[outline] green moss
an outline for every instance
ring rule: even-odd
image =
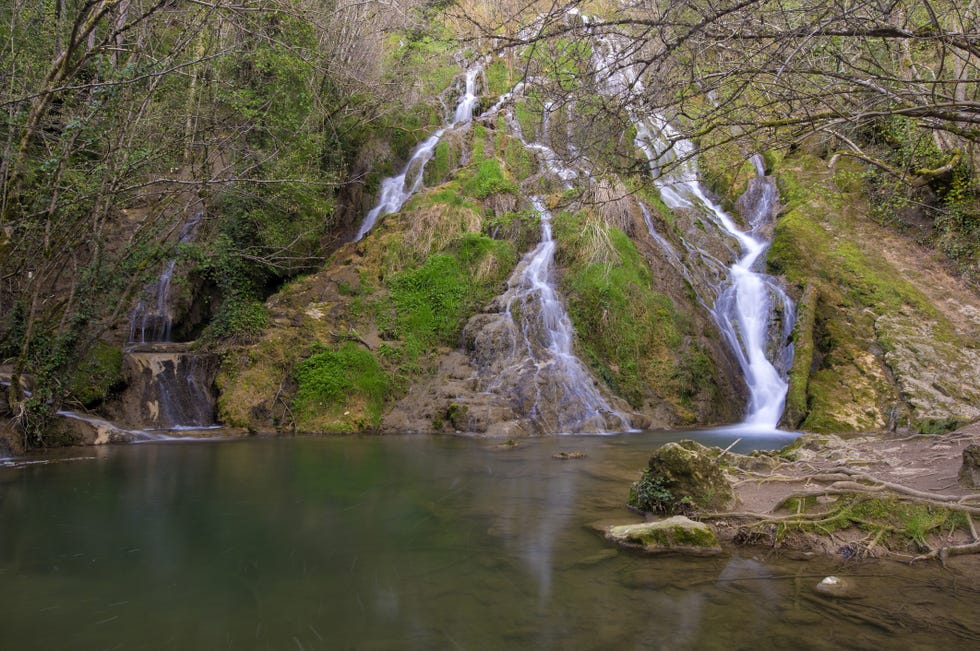
[[[378,325],[388,338],[401,340],[402,362],[412,367],[404,370],[419,370],[413,367],[419,359],[431,353],[435,346],[456,344],[465,319],[497,291],[499,284],[516,262],[516,256],[509,242],[495,240],[476,233],[465,233],[441,252],[431,255],[418,267],[395,274],[386,280],[389,295],[381,300],[377,310]]]
[[[485,127],[479,124],[478,124],[473,127],[472,146],[472,156],[474,161],[482,161],[487,159],[486,150],[487,131]]]
[[[678,545],[698,547],[712,547],[718,544],[717,537],[708,529],[676,526],[672,530],[674,543]]]
[[[90,348],[82,360],[72,378],[72,387],[71,392],[74,398],[85,406],[90,407],[105,400],[111,393],[122,385],[124,381],[122,371],[123,353],[121,349],[100,341]]]
[[[680,401],[680,394],[686,391],[688,398],[695,393],[691,388],[692,377],[702,378],[706,360],[696,353],[683,361],[691,366],[683,368],[675,351],[682,345],[681,320],[669,297],[656,291],[649,268],[628,236],[620,230],[566,214],[555,220],[555,232],[561,259],[570,265],[561,285],[568,300],[569,312],[586,359],[592,364],[614,392],[623,397],[635,407],[640,407],[653,390]]]
[[[498,58],[485,68],[485,73],[487,84],[487,93],[492,96],[499,96],[510,90],[511,85],[510,76],[510,72],[505,62]]]
[[[937,435],[946,433],[956,429],[964,424],[956,418],[941,418],[939,419],[923,419],[916,422],[915,427],[921,434],[928,435]]]
[[[800,304],[794,338],[796,357],[790,376],[786,421],[812,431],[853,431],[885,428],[903,412],[903,399],[885,364],[884,353],[890,349],[892,331],[880,325],[879,315],[904,313],[935,323],[932,334],[939,340],[955,340],[951,326],[925,296],[873,247],[856,245],[867,237],[860,222],[866,210],[858,197],[841,195],[828,181],[828,173],[823,163],[811,155],[799,154],[781,161],[776,171],[787,210],[778,220],[768,258],[770,272],[783,276],[792,284],[806,289]],[[802,188],[822,188],[822,193]]]
[[[967,522],[962,513],[934,506],[904,502],[893,499],[869,498],[865,496],[842,496],[835,509],[821,518],[819,524],[800,524],[801,529],[829,534],[839,530],[854,526],[870,532],[879,533],[881,542],[895,548],[927,549],[927,539],[931,534],[945,533],[956,529],[967,530]]]
[[[503,157],[507,168],[514,175],[518,181],[523,181],[535,173],[538,169],[538,165],[532,154],[518,139],[511,137],[507,137],[503,152]]]
[[[337,349],[332,350],[317,346],[311,356],[297,365],[293,375],[298,388],[292,405],[297,427],[302,430],[321,431],[332,428],[340,430],[376,427],[380,422],[385,397],[389,389],[389,379],[372,353],[353,343],[347,343]],[[362,415],[366,420],[358,421]]]
[[[646,529],[630,537],[630,540],[646,546],[667,546],[671,544],[671,537],[666,529]]]
[[[529,139],[535,139],[538,127],[542,120],[542,108],[540,102],[533,97],[530,97],[525,100],[517,101],[514,106],[516,116],[525,137]]]
[[[426,185],[436,185],[449,176],[458,163],[457,153],[452,150],[449,144],[446,140],[441,140],[434,150],[432,159],[425,169]]]
[[[611,532],[614,536],[631,544],[652,548],[693,547],[718,547],[718,541],[713,531],[706,526],[690,523],[682,524],[667,520],[659,522],[653,522],[642,525],[627,525],[613,528]]]
[[[789,385],[785,402],[784,419],[789,428],[797,428],[807,414],[807,394],[814,353],[814,329],[816,306],[819,294],[816,284],[810,283],[806,287],[796,309],[796,322],[794,326],[792,338],[794,347],[793,363],[789,373]]]
[[[518,190],[517,186],[507,177],[498,161],[492,158],[480,161],[476,167],[475,174],[463,183],[463,189],[466,193],[479,199],[483,199],[495,193],[504,192],[516,194]]]

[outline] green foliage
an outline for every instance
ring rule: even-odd
[[[691,358],[691,367],[677,375],[670,359],[682,342],[679,318],[669,297],[655,291],[651,272],[628,236],[621,231],[563,214],[555,221],[555,235],[560,244],[560,256],[570,264],[562,283],[568,302],[569,313],[585,354],[614,392],[628,400],[633,407],[640,407],[651,388],[673,396],[676,392],[675,383],[679,378],[689,392],[690,378],[680,377],[685,373],[700,376],[705,359]]]
[[[509,91],[511,86],[510,73],[505,62],[501,59],[497,59],[485,68],[485,73],[487,84],[487,94],[497,97]]]
[[[931,418],[929,419],[923,419],[915,423],[915,427],[921,434],[928,435],[938,435],[953,431],[965,423],[955,418],[941,418],[935,419]]]
[[[514,108],[515,114],[525,137],[529,139],[535,139],[538,127],[542,120],[542,115],[543,109],[539,100],[533,94],[526,99],[522,99],[515,102]]]
[[[685,356],[676,364],[672,378],[676,387],[676,391],[683,405],[691,407],[694,400],[706,393],[713,398],[717,392],[715,381],[717,370],[711,357],[703,350],[695,349]]]
[[[509,242],[491,239],[476,233],[465,233],[442,251],[429,256],[420,266],[395,274],[385,280],[389,295],[376,307],[379,326],[387,337],[399,339],[403,343],[396,355],[392,350],[391,357],[397,360],[406,372],[419,372],[418,362],[429,355],[434,347],[441,345],[455,346],[465,320],[473,310],[487,301],[496,291],[500,282],[513,266],[516,256]]]
[[[397,321],[400,330],[409,333],[422,344],[446,342],[458,331],[458,326],[467,297],[468,286],[460,262],[456,257],[445,254],[436,254],[429,257],[421,267],[394,276],[387,284],[398,314]]]
[[[927,539],[930,534],[948,532],[958,529],[967,530],[967,523],[962,513],[935,506],[901,501],[891,498],[881,499],[858,495],[846,495],[841,497],[831,511],[823,515],[816,521],[803,519],[788,526],[808,531],[813,531],[828,534],[854,526],[876,534],[878,539],[894,547],[909,548],[919,551],[929,549]],[[804,513],[816,503],[809,501],[802,503],[796,501],[783,505],[798,513]]]
[[[538,171],[538,164],[531,152],[517,138],[507,137],[503,152],[503,158],[508,170],[511,171],[518,181],[523,181]]]
[[[499,162],[493,158],[480,161],[477,166],[475,175],[463,183],[463,189],[466,193],[480,199],[484,199],[494,193],[505,192],[514,194],[518,193],[518,187],[505,174]]]
[[[264,304],[257,300],[251,300],[241,295],[231,295],[224,300],[212,320],[204,337],[205,340],[247,341],[261,334],[269,326],[269,316]]]
[[[380,422],[384,400],[389,388],[389,378],[370,352],[353,343],[347,343],[334,350],[317,347],[307,359],[297,365],[293,375],[298,387],[293,403],[298,428],[326,416],[336,417],[356,405],[363,405],[369,420],[368,425],[376,427]]]
[[[671,491],[671,482],[665,476],[659,475],[647,468],[643,472],[640,479],[631,485],[627,504],[632,508],[645,512],[667,515],[690,513],[693,507],[693,501],[688,497],[678,499]]]

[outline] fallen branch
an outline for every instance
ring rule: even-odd
[[[913,558],[910,562],[911,563],[921,560],[926,560],[935,558],[939,558],[943,565],[948,557],[953,556],[971,554],[980,552],[980,541],[961,545],[945,546],[931,551],[925,554]]]
[[[738,438],[726,448],[715,458],[714,463],[717,464],[723,456],[727,453],[736,445],[741,442],[742,438]]]

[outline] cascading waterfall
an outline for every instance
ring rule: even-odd
[[[574,328],[551,281],[556,242],[552,239],[551,216],[540,197],[531,197],[532,206],[540,217],[541,242],[523,257],[508,283],[508,290],[493,301],[489,309],[497,311],[492,326],[482,323],[483,331],[470,336],[476,341],[476,355],[488,360],[483,366],[484,390],[512,397],[516,401],[515,411],[533,422],[542,433],[613,432],[631,429],[628,417],[610,405],[596,387],[589,373],[573,352]]]
[[[173,318],[169,304],[171,283],[177,260],[173,259],[166,262],[164,270],[156,281],[145,288],[142,296],[130,316],[130,327],[129,342],[144,344],[171,341],[171,333]],[[178,242],[183,243],[191,241],[203,216],[203,212],[198,212],[181,229]]]
[[[481,367],[484,391],[511,396],[517,413],[530,420],[541,433],[600,433],[625,431],[631,428],[629,417],[611,405],[601,393],[584,365],[573,352],[574,330],[569,317],[552,283],[553,260],[556,247],[551,228],[552,216],[540,197],[534,196],[529,201],[540,219],[540,243],[524,256],[508,281],[507,291],[491,303],[488,314],[476,320],[480,330],[467,336],[475,342],[475,356]],[[508,119],[511,131],[530,150],[536,153],[543,169],[570,187],[570,181],[580,176],[578,171],[563,164],[559,156],[546,144],[526,141],[516,120]],[[547,117],[551,107],[546,105],[542,132],[547,134]]]
[[[656,179],[663,200],[669,207],[701,210],[722,232],[736,241],[740,247],[739,256],[729,268],[729,279],[718,291],[711,313],[728,343],[735,353],[749,390],[749,402],[743,425],[764,431],[775,429],[782,414],[788,383],[785,376],[785,368],[779,370],[770,359],[769,351],[773,342],[777,351],[773,356],[784,368],[786,357],[793,355],[788,343],[793,317],[786,318],[775,342],[771,341],[770,328],[777,302],[784,315],[793,315],[793,303],[775,280],[756,270],[764,261],[769,242],[756,237],[756,233],[771,214],[775,200],[775,190],[769,179],[755,204],[748,211],[749,231],[740,230],[729,215],[704,194],[699,181],[692,143],[679,137],[667,123],[661,119],[661,132],[672,145],[647,141],[650,149],[659,153],[650,165],[662,166],[672,161],[675,165]]]
[[[478,99],[476,93],[477,81],[483,66],[475,65],[467,71],[464,78],[464,86],[460,100],[455,109],[452,120],[447,126],[441,128],[418,145],[412,152],[407,163],[399,174],[382,180],[379,198],[376,204],[366,215],[354,238],[355,242],[361,240],[375,225],[379,217],[398,211],[411,196],[417,192],[422,185],[425,167],[433,157],[435,149],[445,133],[451,129],[471,122]]]
[[[768,243],[755,235],[774,210],[776,192],[760,157],[752,158],[762,184],[756,184],[755,199],[746,211],[750,227],[748,231],[740,230],[730,216],[704,194],[700,184],[693,143],[681,137],[662,115],[642,116],[627,103],[626,110],[636,129],[636,144],[646,156],[662,199],[671,209],[699,210],[727,238],[731,238],[739,247],[732,252],[735,259],[719,283],[708,277],[704,278],[716,294],[712,304],[702,299],[729,345],[735,354],[749,390],[749,402],[742,426],[763,431],[775,430],[782,414],[788,385],[785,375],[793,352],[789,342],[794,308],[792,302],[775,280],[756,270],[763,262]],[[644,94],[643,84],[634,68],[623,61],[625,47],[610,35],[596,36],[594,63],[604,93],[628,99],[632,94]],[[651,236],[666,250],[671,265],[680,259],[670,245],[656,233],[648,214],[643,206]],[[777,337],[769,337],[776,303],[784,315],[782,328]],[[718,261],[702,256],[703,267],[712,277],[717,271]],[[772,356],[780,365],[779,370],[770,359],[770,348],[776,348]]]
[[[168,261],[158,280],[147,287],[130,318],[130,347],[125,356],[127,383],[121,402],[135,405],[127,409],[131,412],[127,420],[149,427],[169,430],[210,428],[214,426],[215,402],[210,380],[210,372],[201,355],[190,351],[188,344],[172,344],[173,315],[170,306],[170,288],[177,259]],[[178,241],[184,243],[191,241],[204,214],[199,211],[181,230]],[[137,430],[119,430],[133,436]],[[93,425],[93,419],[79,418]],[[70,412],[62,415],[78,417]],[[145,432],[141,432],[141,437],[150,436]]]

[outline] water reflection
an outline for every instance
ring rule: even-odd
[[[978,592],[954,572],[887,566],[839,566],[829,562],[776,565],[748,555],[716,559],[648,558],[611,549],[590,526],[596,520],[631,519],[622,506],[628,481],[636,477],[652,446],[683,435],[646,434],[610,437],[553,437],[529,441],[511,450],[492,442],[445,438],[300,439],[108,448],[93,452],[91,460],[0,469],[0,608],[7,615],[0,629],[0,649],[99,648],[512,649],[926,648],[975,641],[980,635],[974,615]],[[859,600],[831,603],[811,591],[824,574],[841,572],[859,575]],[[552,456],[561,451],[584,453],[584,459],[558,462]],[[717,442],[726,446],[735,439],[723,432]]]

